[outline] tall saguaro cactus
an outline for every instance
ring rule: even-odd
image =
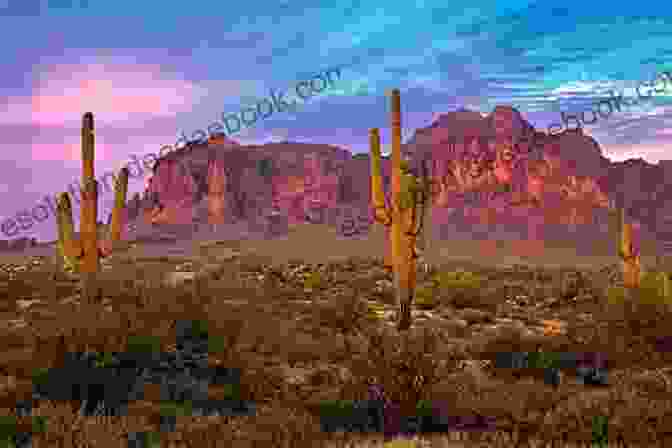
[[[80,227],[82,254],[82,261],[81,268],[82,274],[92,274],[99,271],[97,218],[98,204],[98,192],[97,183],[94,177],[95,142],[93,114],[89,112],[84,114],[82,128],[82,179],[80,221]]]
[[[58,199],[58,213],[57,217],[58,231],[58,251],[66,269],[80,273],[82,277],[83,296],[92,299],[99,295],[99,291],[95,287],[95,275],[100,271],[100,258],[109,255],[113,245],[121,239],[122,219],[121,214],[126,202],[128,182],[128,168],[122,168],[115,182],[115,200],[109,232],[109,237],[107,241],[99,241],[98,236],[97,211],[98,188],[94,175],[95,143],[93,114],[88,112],[83,115],[82,134],[82,173],[80,231],[80,238],[75,240],[72,206],[68,193],[61,193]]]
[[[375,220],[389,228],[390,259],[388,261],[391,265],[393,272],[396,297],[399,308],[398,315],[398,330],[407,330],[411,325],[411,308],[416,282],[416,255],[415,248],[416,238],[421,230],[424,211],[418,212],[417,205],[425,202],[424,188],[418,184],[417,180],[409,171],[406,161],[402,161],[401,150],[401,128],[400,91],[396,89],[391,94],[392,155],[391,160],[391,197],[390,204],[386,205],[382,179],[382,170],[379,129],[370,129],[371,171],[371,182],[372,204],[375,210]]]
[[[625,210],[621,207],[618,212],[620,239],[619,244],[619,255],[621,259],[624,286],[627,288],[638,288],[640,284],[641,265],[640,256],[637,250],[633,247],[632,236],[632,224],[625,222]]]

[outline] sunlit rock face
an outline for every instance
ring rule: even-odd
[[[332,146],[295,143],[276,143],[258,146],[241,146],[227,140],[212,139],[208,145],[193,145],[189,149],[172,153],[157,162],[144,194],[144,205],[136,218],[148,223],[161,224],[174,224],[190,222],[201,224],[216,225],[245,221],[253,227],[270,219],[280,222],[278,214],[283,216],[291,223],[305,222],[307,215],[315,208],[331,209],[338,204],[345,191],[352,190],[353,186],[345,185],[349,177],[345,164],[350,158],[350,152]]]
[[[273,192],[273,203],[279,209],[285,211],[288,216],[290,225],[305,222],[311,210],[318,208],[332,208],[336,206],[338,198],[340,178],[336,170],[329,172],[324,168],[331,162],[325,157],[314,152],[305,154],[301,157],[296,157],[296,154],[286,154],[283,161],[290,165],[286,173],[282,172],[272,178]]]
[[[213,158],[209,163],[208,167],[207,184],[208,191],[206,200],[207,206],[207,222],[212,225],[229,223],[235,221],[231,197],[227,194],[229,190],[230,183],[225,160],[221,158]]]
[[[490,114],[485,116],[469,111],[458,111],[442,115],[429,127],[417,130],[406,146],[404,151],[418,158],[431,158],[433,199],[433,220],[438,220],[438,226],[445,220],[452,221],[457,227],[462,221],[469,230],[471,225],[484,225],[506,234],[502,229],[517,229],[511,233],[525,233],[529,237],[550,237],[563,233],[556,229],[562,226],[575,226],[592,225],[595,220],[595,209],[607,209],[609,200],[602,181],[608,173],[609,162],[602,156],[598,145],[588,136],[574,133],[551,136],[535,130],[514,108],[499,106]],[[578,169],[584,158],[589,169]],[[450,209],[451,213],[440,212],[445,208]],[[528,228],[523,232],[521,226]]]
[[[149,215],[152,223],[159,224],[191,224],[193,219],[194,196],[196,192],[196,186],[193,179],[182,165],[175,160],[162,160],[158,165],[155,174],[151,179],[149,188],[150,194],[160,197],[159,202],[151,211]]]
[[[495,178],[495,182],[501,184],[511,184],[513,181],[513,173],[516,160],[514,149],[514,145],[512,139],[505,139],[504,141],[498,144],[493,142],[491,146],[494,146],[494,151],[496,155],[493,167],[493,173]]]
[[[441,115],[429,126],[417,130],[401,148],[416,169],[425,159],[429,170],[432,192],[432,223],[440,234],[468,238],[476,229],[485,237],[497,235],[514,238],[550,238],[563,234],[588,238],[605,232],[609,201],[616,201],[626,208],[629,218],[641,231],[656,232],[672,242],[672,236],[661,223],[661,203],[672,196],[672,163],[655,165],[638,160],[614,163],[605,158],[597,142],[588,135],[572,131],[551,135],[535,129],[511,106],[498,106],[488,115],[462,110]],[[370,160],[367,154],[353,155],[350,151],[332,145],[288,142],[243,146],[220,135],[205,144],[193,144],[165,156],[155,164],[154,174],[140,200],[128,204],[123,221],[162,225],[231,223],[222,229],[268,226],[269,219],[279,223],[276,227],[316,221],[334,226],[343,225],[342,210],[351,209],[370,214]],[[390,183],[390,159],[382,158],[383,183],[388,192]]]

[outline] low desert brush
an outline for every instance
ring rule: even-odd
[[[437,273],[432,279],[438,288],[443,289],[476,289],[480,288],[483,280],[480,276],[474,273],[467,271],[457,270],[459,271],[441,272]]]
[[[323,277],[321,273],[317,271],[310,271],[304,278],[303,282],[303,286],[304,290],[311,291],[320,289],[324,286],[325,282]]]
[[[607,288],[607,302],[611,305],[616,305],[623,304],[629,300],[633,300],[637,303],[656,305],[663,305],[667,306],[672,305],[672,294],[670,290],[670,283],[669,274],[664,272],[647,272],[641,274],[640,283],[637,288],[629,288],[619,285],[612,285]]]
[[[414,304],[420,308],[430,309],[438,306],[443,298],[447,299],[450,301],[465,299],[469,301],[480,296],[482,286],[484,282],[482,277],[474,273],[467,271],[442,271],[434,274],[431,279],[430,283],[417,288]]]

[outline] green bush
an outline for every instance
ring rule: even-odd
[[[528,366],[531,368],[536,368],[540,369],[549,368],[555,368],[559,366],[559,357],[556,353],[548,352],[532,352],[528,354]]]
[[[98,354],[96,358],[95,365],[96,367],[103,368],[110,364],[112,361],[112,354],[109,352],[105,352]]]
[[[632,300],[638,303],[656,305],[672,305],[672,295],[665,292],[665,277],[669,274],[662,272],[647,272],[641,275],[639,288],[635,289],[630,293],[624,286],[610,286],[606,291],[607,302],[611,305],[618,305],[623,304],[629,300],[628,297],[632,296]]]
[[[313,290],[322,288],[324,284],[324,280],[319,272],[313,271],[306,276],[303,281],[303,288],[307,290]]]
[[[384,443],[383,448],[416,448],[422,446],[415,441],[411,439],[399,438],[394,440],[390,441]]]
[[[224,353],[227,349],[226,338],[222,336],[216,335],[212,335],[208,337],[208,353]]]
[[[47,368],[37,368],[33,370],[32,378],[33,384],[37,386],[38,385],[42,385],[46,384],[48,377],[49,373],[49,369]]]
[[[10,440],[12,436],[16,435],[16,426],[17,422],[15,416],[0,416],[0,440]]]
[[[638,292],[639,300],[644,303],[657,304],[672,304],[672,297],[664,291],[665,278],[668,274],[664,272],[647,272],[642,275],[640,282],[640,287]]]
[[[145,432],[144,435],[144,442],[145,442],[143,446],[150,448],[159,448],[160,446],[160,433],[158,432]]]
[[[194,338],[204,338],[208,337],[208,329],[209,325],[206,320],[191,320],[189,328],[189,335]]]
[[[186,401],[181,403],[175,402],[167,402],[161,403],[160,408],[160,414],[163,416],[192,416],[192,401]]]
[[[327,400],[320,402],[319,407],[320,416],[324,418],[335,417],[346,417],[351,416],[353,411],[355,407],[355,402],[352,400]]]
[[[366,307],[367,305],[367,311],[366,316],[368,319],[375,320],[383,318],[383,314],[385,310],[385,306],[381,304],[373,302],[367,302]]]
[[[36,416],[32,418],[32,429],[33,433],[42,433],[46,432],[47,422],[47,417],[43,416]]]
[[[608,417],[604,416],[594,416],[592,423],[592,432],[593,444],[597,444],[599,446],[607,446],[608,440]]]
[[[606,292],[606,296],[608,304],[613,305],[622,304],[628,300],[628,292],[626,287],[620,286],[609,286]]]
[[[421,400],[423,399],[419,400],[416,406],[416,415],[419,416],[433,416],[434,410],[432,404],[430,400]]]
[[[434,308],[438,305],[439,301],[437,299],[437,290],[436,286],[423,286],[416,289],[414,299],[414,304],[417,308],[422,309],[430,309]]]
[[[143,353],[150,352],[160,352],[160,339],[156,337],[146,336],[132,335],[128,337],[127,346],[127,350],[130,352],[139,352]]]
[[[436,285],[436,286],[442,290],[475,290],[480,289],[483,283],[483,278],[469,271],[454,271],[450,272],[439,272],[433,277],[433,281]]]

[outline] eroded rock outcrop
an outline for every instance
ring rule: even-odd
[[[604,226],[597,223],[608,213],[609,195],[600,180],[608,174],[610,162],[602,156],[599,146],[591,137],[575,132],[566,132],[554,137],[537,131],[514,109],[507,107],[497,107],[490,115],[484,116],[465,110],[442,115],[432,126],[417,131],[406,146],[406,152],[415,159],[431,158],[434,199],[434,224],[444,228],[440,234],[460,234],[469,238],[469,232],[476,230],[480,235],[474,237],[537,239],[574,238],[569,234],[573,232],[586,236],[604,231]]]
[[[665,197],[672,197],[672,189],[664,179],[672,173],[671,164],[652,165],[642,161],[609,162],[593,137],[572,131],[551,135],[538,131],[512,107],[498,106],[489,115],[464,110],[443,114],[430,126],[418,130],[401,148],[417,171],[422,160],[428,159],[433,192],[432,222],[441,238],[460,237],[490,239],[574,239],[579,243],[604,234],[608,227],[610,204],[624,204],[637,232],[662,232],[661,218],[672,215],[672,207],[661,207]],[[272,220],[280,228],[303,222],[319,222],[342,226],[348,210],[356,210],[354,218],[360,230],[367,228],[365,221],[370,219],[369,157],[329,145],[285,142],[242,146],[228,139],[215,139],[208,144],[196,145],[169,154],[157,162],[149,187],[141,200],[134,199],[128,217],[158,226],[242,223],[252,229],[269,228]],[[383,180],[389,189],[389,159],[383,159]]]

